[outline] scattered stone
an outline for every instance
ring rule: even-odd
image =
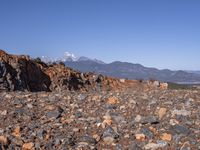
[[[30,142],[31,143],[25,143],[22,147],[23,150],[32,150],[30,149],[34,148],[34,143]]]
[[[37,132],[37,137],[41,140],[43,140],[45,136],[47,133],[45,130],[41,129]]]
[[[21,136],[20,131],[21,131],[21,127],[19,126],[17,126],[14,130],[12,134],[12,135],[16,137],[20,137]]]
[[[93,138],[98,142],[100,141],[101,137],[99,135],[95,134],[94,136],[93,134]]]
[[[172,112],[172,116],[178,115],[185,116],[190,116],[191,115],[191,111],[183,110],[173,110]]]
[[[130,145],[128,150],[142,150],[142,148],[141,148],[134,142],[133,141]]]
[[[171,126],[170,130],[171,130],[176,133],[178,134],[182,134],[187,135],[191,132],[190,131],[187,127],[180,125],[173,125],[175,126]]]
[[[56,119],[60,117],[61,117],[61,115],[63,111],[61,108],[58,108],[58,109],[51,111],[46,114],[47,118]]]
[[[104,142],[108,144],[109,144],[113,143],[115,139],[119,138],[119,137],[118,133],[115,132],[112,127],[108,126],[104,131],[102,137]]]
[[[172,139],[172,135],[170,134],[164,133],[160,136],[161,140],[166,141],[171,141]]]
[[[0,112],[1,115],[6,116],[7,114],[7,110],[3,110],[5,111]]]
[[[185,142],[180,149],[181,150],[191,150],[190,144],[187,142]]]
[[[114,105],[119,103],[119,99],[115,97],[109,97],[107,101],[108,104]]]
[[[8,138],[5,136],[0,136],[0,143],[3,145],[8,145]]]
[[[141,115],[137,115],[135,118],[135,122],[139,123],[140,121],[141,123],[142,117]]]
[[[143,141],[145,140],[146,136],[143,134],[136,134],[135,136],[136,140]]]
[[[81,130],[78,128],[73,128],[73,132],[79,132]]]
[[[87,135],[83,136],[77,141],[83,143],[84,142],[90,144],[95,145],[97,141],[92,137]]]
[[[154,135],[148,128],[143,128],[139,131],[142,133],[149,139],[151,139],[155,136]]]
[[[143,147],[147,150],[150,150],[148,149],[153,150],[154,150],[166,147],[167,145],[167,143],[162,141],[158,141],[157,143],[149,143]]]
[[[165,115],[167,111],[167,109],[165,108],[160,108],[158,112],[159,119],[162,119]]]
[[[28,105],[27,103],[27,107],[30,109],[34,108],[33,107],[33,105],[29,103]]]
[[[141,122],[143,124],[158,124],[159,122],[159,121],[158,117],[154,116],[148,116],[146,117],[142,117]]]

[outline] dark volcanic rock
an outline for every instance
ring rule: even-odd
[[[21,56],[9,55],[5,53],[5,52],[1,50],[0,53],[0,90],[12,91],[17,90],[39,91],[49,91],[50,82],[50,78],[42,71],[41,66],[35,62],[31,60],[30,60],[28,56]]]
[[[58,109],[51,111],[46,114],[47,118],[57,119],[57,118],[61,117],[61,115],[63,111],[64,110],[60,108],[56,108]]]
[[[142,124],[146,124],[150,123],[151,124],[155,124],[159,123],[159,121],[158,117],[154,116],[146,116],[148,117],[143,117],[141,121]]]
[[[174,125],[176,126],[172,126],[170,129],[174,132],[178,134],[182,134],[187,135],[191,132],[190,131],[187,127],[180,125]]]

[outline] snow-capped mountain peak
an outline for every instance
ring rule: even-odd
[[[76,57],[73,53],[67,52],[65,52],[63,56],[63,57],[60,58],[61,61],[77,61],[78,57]]]
[[[92,59],[84,56],[78,57],[72,53],[68,52],[64,52],[63,56],[56,58],[51,58],[46,56],[42,56],[41,59],[43,61],[47,63],[50,62],[75,62],[90,61],[95,62],[101,64],[105,64],[104,62],[96,59]]]

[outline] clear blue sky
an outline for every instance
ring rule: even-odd
[[[200,70],[200,0],[0,0],[0,49],[3,49],[10,53],[23,54],[28,54],[33,57],[45,55],[54,57],[61,56],[66,50],[80,56],[82,55],[102,60],[106,62],[110,62],[115,60],[126,61],[136,63],[140,63],[146,66],[162,68]]]

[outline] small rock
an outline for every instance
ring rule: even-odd
[[[103,139],[105,143],[111,144],[115,139],[119,138],[118,132],[117,134],[113,129],[114,128],[111,128],[110,126],[106,128],[102,136]]]
[[[129,134],[125,134],[124,137],[125,138],[130,138],[130,135]]]
[[[160,108],[158,112],[158,115],[161,120],[165,115],[167,111],[167,109],[165,108]]]
[[[61,144],[61,140],[57,138],[54,142],[55,146],[57,146]]]
[[[191,150],[189,142],[185,142],[180,149],[181,150]]]
[[[21,136],[20,132],[21,130],[20,126],[17,126],[14,130],[12,134],[12,135],[16,137],[20,137]]]
[[[163,133],[160,137],[162,140],[167,141],[171,141],[172,139],[172,135],[171,134]]]
[[[125,83],[125,79],[120,79],[121,84],[122,83]]]
[[[151,139],[155,136],[154,135],[148,128],[143,128],[139,131],[142,133],[149,139]]]
[[[179,122],[178,121],[174,119],[170,119],[169,124],[173,126],[177,124],[179,124]]]
[[[5,136],[0,136],[0,143],[4,145],[7,145],[8,143],[8,138]]]
[[[61,108],[58,108],[58,109],[51,111],[46,114],[47,118],[56,119],[60,117],[63,111]]]
[[[78,100],[82,101],[87,97],[85,95],[81,94],[77,96]]]
[[[8,115],[7,114],[7,110],[5,110],[0,113],[0,114],[4,116]]]
[[[141,122],[143,124],[149,124],[147,123],[151,124],[155,124],[159,123],[159,121],[158,117],[154,116],[149,116],[145,117],[142,117]]]
[[[75,117],[78,118],[82,118],[82,113],[79,111],[78,110],[75,114]]]
[[[93,137],[97,142],[100,141],[101,137],[99,135],[95,134],[94,136],[93,134]]]
[[[106,144],[112,144],[113,143],[115,139],[112,137],[104,137],[103,140]]]
[[[79,132],[81,130],[78,128],[73,128],[73,132]]]
[[[146,136],[143,134],[136,134],[135,136],[136,140],[143,141],[145,140]]]
[[[171,126],[170,130],[171,130],[176,133],[178,134],[182,134],[187,135],[191,132],[190,131],[187,127],[180,125],[173,125],[175,126]]]
[[[105,119],[102,124],[102,127],[105,128],[107,124],[108,125],[110,126],[112,124],[112,120],[110,119]]]
[[[156,143],[149,143],[143,147],[147,150],[151,149],[149,150],[155,150],[161,148],[163,148],[168,145],[167,144],[166,142],[160,142],[160,141]]]
[[[22,146],[24,142],[19,138],[13,138],[12,141],[15,145]]]
[[[82,143],[83,142],[94,145],[97,143],[95,139],[92,137],[88,135],[84,135],[86,136],[83,136],[77,141]]]
[[[179,115],[183,116],[187,116],[191,115],[191,111],[189,111],[182,109],[184,110],[173,110],[172,112],[172,116]]]
[[[137,115],[135,118],[135,122],[139,123],[142,119],[142,116],[141,115]]]
[[[34,143],[30,142],[31,143],[25,143],[22,147],[23,150],[32,150],[30,149],[34,148]]]
[[[27,107],[30,109],[34,108],[33,107],[33,105],[29,103],[28,102]]]
[[[125,117],[119,114],[114,114],[113,116],[112,114],[112,118],[117,124],[121,124],[126,123],[125,118]]]
[[[45,130],[41,129],[37,132],[37,137],[42,140],[44,139],[45,135],[47,132]]]
[[[128,150],[142,150],[142,148],[141,148],[134,142],[133,141],[130,145]]]
[[[107,103],[113,105],[118,104],[119,103],[119,99],[115,97],[110,97],[109,99],[108,97]]]

